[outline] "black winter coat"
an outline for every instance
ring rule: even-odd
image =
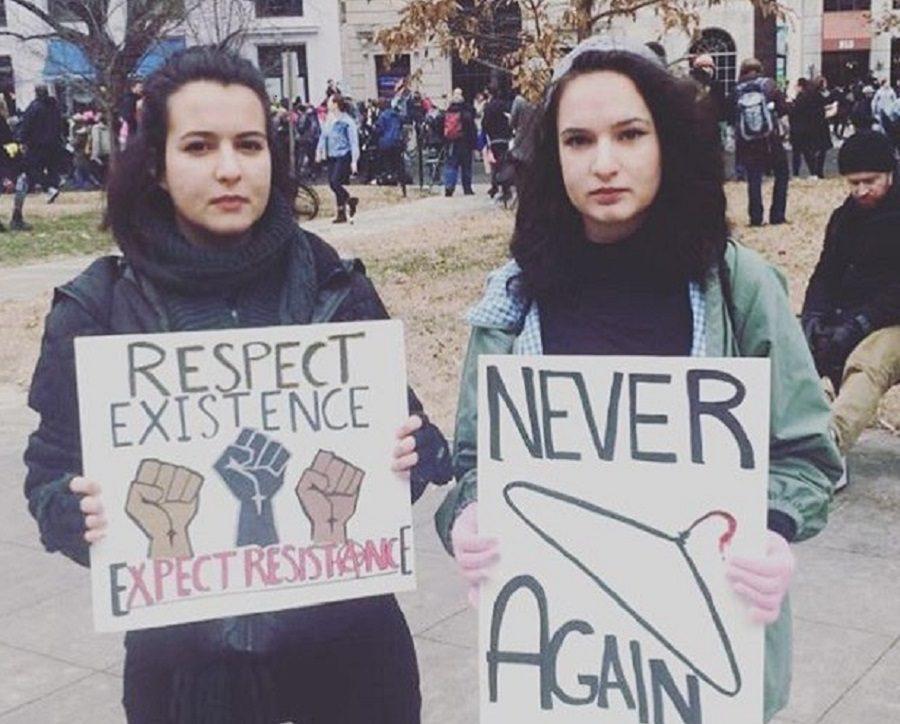
[[[809,283],[803,307],[804,318],[814,315],[845,318],[863,315],[874,329],[900,324],[900,184],[895,171],[894,184],[888,195],[876,209],[862,211],[850,197],[832,214],[826,230],[822,253]]]
[[[30,147],[46,149],[56,149],[62,146],[63,126],[63,120],[58,106],[54,98],[36,98],[27,108],[17,129],[17,133],[20,141]]]
[[[372,677],[379,702],[369,701],[368,685],[332,705],[345,722],[417,722],[418,682],[412,643],[406,623],[393,595],[382,595],[266,614],[238,617],[238,628],[217,620],[129,632],[126,636],[125,706],[134,721],[159,721],[168,705],[165,720],[198,721],[190,711],[199,705],[216,721],[251,721],[235,710],[227,715],[209,714],[217,696],[191,677],[189,667],[219,665],[235,652],[234,639],[242,641],[237,651],[261,658],[260,670],[270,671],[266,686],[279,676],[302,675],[308,666],[307,684],[286,682],[276,695],[257,697],[257,701],[282,707],[279,714],[254,714],[253,721],[282,721],[299,706],[296,697],[311,696],[306,711],[332,697],[322,692],[325,672],[317,672],[317,657],[341,649],[345,667],[379,670]],[[73,339],[79,336],[151,332],[167,330],[165,313],[152,286],[121,257],[100,258],[76,278],[56,290],[30,392],[29,404],[40,416],[40,425],[30,438],[24,457],[28,470],[25,487],[29,508],[38,523],[42,542],[48,551],[59,551],[83,565],[89,565],[88,547],[83,538],[84,527],[76,496],[67,489],[72,477],[82,473]],[[304,234],[314,261],[317,296],[309,323],[385,319],[388,314],[359,262],[343,262],[332,248],[312,234]],[[450,478],[449,461],[442,435],[428,421],[421,430],[439,438],[448,468],[443,482]],[[414,467],[411,494],[415,501],[427,484],[418,478]],[[241,621],[251,628],[264,636],[242,639]],[[410,412],[422,411],[421,402],[409,391]],[[177,696],[183,711],[177,717],[168,703]],[[295,241],[288,253],[305,260]],[[333,671],[328,674],[341,682],[341,674]],[[163,679],[177,670],[176,680]],[[233,667],[225,676],[239,676]],[[282,319],[283,324],[301,320]]]
[[[485,107],[482,122],[482,129],[491,141],[508,140],[512,138],[512,131],[510,127],[508,115],[510,111],[510,103],[496,98],[490,101]]]

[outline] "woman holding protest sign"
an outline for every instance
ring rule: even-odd
[[[471,335],[463,374],[454,445],[454,465],[458,482],[436,515],[437,528],[470,587],[470,601],[501,555],[502,543],[477,534],[477,361],[481,354],[556,354],[760,357],[771,359],[771,417],[767,554],[760,560],[729,558],[727,576],[736,594],[745,601],[754,619],[767,625],[765,715],[768,721],[786,702],[790,680],[790,616],[786,596],[795,563],[789,543],[815,535],[825,524],[832,484],[840,474],[840,460],[827,431],[829,412],[779,274],[751,252],[729,239],[721,153],[714,113],[690,83],[672,77],[649,49],[600,36],[583,42],[557,65],[531,139],[534,149],[519,175],[520,197],[509,262],[490,276],[485,296],[470,313]]]
[[[25,491],[45,547],[88,566],[90,545],[105,536],[102,484],[82,477],[73,341],[79,336],[223,329],[387,318],[387,312],[359,263],[343,262],[328,244],[298,227],[292,214],[293,189],[285,161],[278,154],[262,76],[252,64],[229,52],[199,47],[175,55],[147,81],[142,127],[118,159],[109,183],[106,221],[123,254],[103,258],[56,292],[31,388],[30,403],[41,418],[24,454],[28,469]],[[419,722],[420,701],[417,666],[410,632],[394,597],[389,594],[283,611],[129,632],[126,637],[123,703],[129,722],[396,722]],[[409,476],[412,499],[419,497],[428,482],[446,482],[450,475],[446,442],[409,391],[410,418],[398,432],[392,468]]]

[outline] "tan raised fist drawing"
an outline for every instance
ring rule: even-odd
[[[296,491],[301,507],[312,525],[312,541],[316,545],[342,544],[346,542],[346,533],[347,523],[355,512],[360,489],[365,473],[360,469],[328,451],[320,450],[316,455],[311,465],[302,474],[296,486]]]
[[[135,479],[131,484],[126,501],[125,511],[149,538],[149,558],[192,557],[192,550],[188,533],[188,527],[198,511],[200,489],[203,479],[201,475],[185,467],[152,459],[145,459],[140,462]]]

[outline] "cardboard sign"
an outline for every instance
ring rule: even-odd
[[[763,626],[750,622],[745,606],[732,592],[723,574],[726,553],[758,556],[763,554],[767,514],[769,361],[754,359],[483,356],[479,359],[478,475],[479,531],[500,541],[500,562],[482,589],[480,605],[480,710],[482,723],[626,723],[761,724],[763,708]]]
[[[402,324],[385,321],[161,334],[79,338],[75,341],[84,475],[99,482],[109,527],[106,539],[90,547],[95,628],[101,631],[137,629],[407,590],[415,588],[409,483],[390,470],[396,431],[408,415]]]

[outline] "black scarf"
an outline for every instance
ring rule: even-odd
[[[127,257],[138,273],[147,278],[163,293],[170,291],[189,296],[219,293],[231,294],[252,284],[283,263],[289,244],[302,236],[293,217],[288,203],[279,193],[273,192],[264,214],[255,224],[247,240],[238,245],[220,248],[205,248],[191,244],[178,229],[174,215],[149,214],[141,222],[138,239],[125,249]]]

